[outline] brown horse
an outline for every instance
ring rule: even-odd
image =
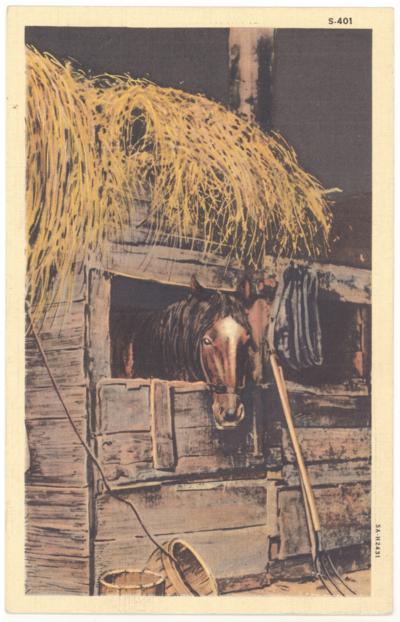
[[[114,335],[113,364],[116,375],[126,377],[155,377],[168,380],[201,381],[206,382],[211,390],[213,402],[212,409],[218,429],[234,428],[244,419],[245,412],[241,394],[251,374],[251,352],[258,350],[252,335],[246,303],[250,289],[249,282],[243,281],[236,292],[209,291],[202,287],[193,275],[191,283],[191,291],[187,299],[175,303],[162,310],[136,313],[130,318],[131,328],[127,331],[128,337],[123,346]]]

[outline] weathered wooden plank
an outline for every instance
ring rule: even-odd
[[[274,39],[274,29],[253,27],[247,28],[229,28],[229,78],[230,108],[251,122],[257,122],[265,130],[271,126],[272,106],[273,99],[271,95],[272,83],[272,66]]]
[[[255,456],[255,440],[252,411],[238,429],[229,431],[217,431],[211,409],[210,392],[204,383],[188,383],[174,382],[164,384],[171,397],[171,414],[166,437],[170,453],[167,464],[169,468],[175,467],[174,472],[178,475],[197,473],[212,473],[218,470],[239,469],[255,466],[264,462],[264,455],[257,451]],[[99,456],[105,465],[105,471],[114,484],[120,486],[126,485],[136,480],[165,479],[160,466],[154,463],[150,455],[150,436],[145,434],[150,424],[149,391],[150,381],[141,379],[127,380],[106,379],[98,384],[98,402],[101,414],[98,430],[107,430],[108,435],[98,435]],[[161,414],[157,419],[156,425],[160,424]],[[161,399],[156,401],[161,407]],[[139,447],[142,440],[144,447]],[[153,437],[153,452],[155,442]]]
[[[320,396],[292,394],[290,397],[295,426],[300,427],[352,427],[356,428],[369,427],[371,422],[371,401],[369,396],[356,397],[338,396]]]
[[[366,459],[360,460],[353,460],[345,462],[327,462],[308,465],[308,472],[310,479],[312,485],[330,485],[344,483],[370,482],[371,478],[371,469],[370,460]],[[282,467],[282,477],[288,486],[299,486],[298,470],[296,465],[292,464],[287,464]]]
[[[264,570],[257,573],[217,579],[218,593],[223,594],[245,592],[247,593],[251,591],[266,587],[270,580],[267,572]]]
[[[92,385],[96,386],[101,379],[111,377],[110,346],[109,319],[111,292],[111,276],[98,270],[89,269],[89,283],[88,287],[89,293],[88,318],[89,371]]]
[[[125,487],[137,482],[170,480],[172,476],[179,480],[186,477],[215,477],[225,474],[243,474],[246,470],[256,474],[263,467],[264,457],[255,456],[251,454],[244,456],[232,454],[226,455],[220,454],[216,455],[210,454],[179,457],[174,470],[170,472],[155,469],[153,465],[150,439],[145,440],[142,447],[132,442],[132,433],[122,433],[99,436],[99,442],[111,440],[113,446],[99,451],[107,478],[117,487]],[[192,433],[197,433],[195,428]],[[139,460],[142,455],[143,460]]]
[[[216,255],[205,257],[202,251],[172,248],[161,244],[149,247],[138,239],[132,239],[132,232],[128,230],[125,238],[118,242],[111,242],[103,254],[103,269],[112,272],[136,278],[154,279],[163,282],[187,285],[194,271],[205,287],[214,288],[234,289],[244,270],[237,262],[231,262],[228,268],[225,257]],[[371,304],[371,271],[367,269],[315,262],[313,264],[317,272],[321,294],[339,300],[360,304]],[[279,278],[289,263],[289,259],[266,256],[264,267],[266,277],[274,273]]]
[[[153,464],[156,469],[167,470],[173,470],[176,462],[176,458],[174,444],[173,426],[171,408],[171,399],[169,383],[164,381],[152,380],[150,387],[150,407],[151,429],[153,452]]]
[[[78,488],[52,487],[33,485],[27,485],[25,488],[26,516],[30,524],[43,527],[86,531],[88,526],[88,503],[89,491],[88,487]]]
[[[90,562],[89,558],[63,556],[38,555],[30,553],[26,557],[25,563],[26,573],[26,592],[29,594],[41,594],[45,595],[58,594],[84,594],[89,595],[90,575]]]
[[[211,411],[212,401],[210,392],[206,385],[193,387],[190,391],[190,384],[188,383],[188,388],[184,389],[179,387],[172,388],[172,403],[174,419],[174,426],[177,433],[182,428],[196,428],[208,426],[210,427],[215,426],[215,421]]]
[[[34,324],[37,331],[43,347],[46,353],[50,350],[70,349],[73,348],[84,347],[85,331],[85,299],[72,302],[70,305],[63,303],[46,308],[43,318],[39,320]],[[30,332],[26,339],[26,346],[27,350],[37,350],[36,341]]]
[[[26,425],[28,437],[30,456],[29,482],[48,484],[79,486],[86,485],[86,452],[75,435],[68,420],[54,419],[27,420]],[[75,422],[81,434],[86,438],[86,420]]]
[[[302,449],[304,460],[307,462],[326,461],[330,462],[338,460],[344,461],[363,458],[368,459],[371,454],[371,432],[369,428],[300,428],[297,432],[300,445]],[[287,429],[282,429],[282,436],[283,458],[285,462],[294,463],[295,458],[289,435]]]
[[[371,426],[371,399],[369,395],[358,395],[324,392],[320,390],[316,392],[311,392],[308,387],[300,387],[287,382],[289,396],[295,427],[353,427],[358,428]],[[276,389],[272,386],[262,389],[262,395],[268,419],[275,419],[283,421],[282,409]]]
[[[88,488],[61,488],[27,485],[25,489],[26,537],[26,552],[28,556],[43,555],[61,555],[77,557],[87,557],[89,553],[89,518],[88,514],[89,494]]]
[[[176,434],[176,441],[178,458],[190,456],[202,456],[218,454],[225,457],[232,464],[245,465],[250,454],[252,453],[253,447],[252,437],[244,432],[239,428],[230,430],[218,430],[211,427],[187,428],[181,428]]]
[[[89,555],[89,542],[87,533],[87,526],[85,531],[80,529],[76,530],[48,527],[39,527],[28,521],[26,528],[26,536],[27,540],[26,549],[28,553],[35,554],[62,555],[66,556],[83,557]]]
[[[323,428],[332,427],[348,427],[359,428],[371,426],[371,398],[367,396],[353,397],[349,396],[321,395],[322,396],[311,395],[305,392],[304,394],[292,393],[289,397],[296,427],[319,427]]]
[[[359,304],[371,304],[371,293],[372,289],[371,280],[371,271],[367,269],[325,263],[313,262],[313,267],[317,272],[319,287],[322,296],[337,300]],[[278,258],[271,256],[266,256],[265,261],[266,278],[272,273],[276,274],[277,278],[279,279],[291,260],[284,258]],[[303,263],[300,259],[297,263]]]
[[[47,304],[44,305],[42,315],[48,311],[57,310],[62,311],[63,306],[68,310],[73,302],[80,301],[86,299],[87,291],[87,274],[86,265],[81,262],[77,262],[72,268],[71,277],[66,280],[64,287],[59,287],[59,281],[57,277],[54,283],[53,292],[57,292],[57,297],[56,301],[48,300]],[[34,316],[35,307],[32,307],[32,312]]]
[[[152,442],[150,432],[122,432],[97,436],[98,457],[104,469],[104,473],[110,482],[115,482],[117,479],[119,484],[123,482],[135,481],[141,471],[151,472],[154,473],[153,467]]]
[[[36,419],[40,418],[45,419],[62,419],[66,420],[66,414],[56,393],[53,387],[33,389],[27,388],[25,394],[25,415],[27,419]],[[87,389],[83,386],[62,387],[62,396],[64,401],[73,420],[85,419],[87,415]]]
[[[351,572],[362,569],[369,568],[371,564],[371,549],[369,544],[360,544],[343,547],[330,551],[330,555],[336,567],[341,575],[346,572]],[[270,567],[270,574],[272,579],[277,580],[299,580],[313,576],[314,571],[310,554],[290,557],[282,560],[277,559],[272,561]]]
[[[108,379],[98,384],[98,408],[97,432],[102,433],[107,433],[127,431],[139,431],[150,430],[150,394],[149,381],[123,380],[114,380]]]
[[[85,383],[84,352],[84,348],[73,348],[69,349],[51,350],[46,353],[49,366],[59,387],[83,386]],[[26,386],[30,389],[47,388],[52,387],[51,381],[40,352],[36,349],[26,351]]]
[[[103,268],[113,273],[140,279],[155,280],[159,282],[186,286],[190,283],[191,275],[195,272],[204,287],[211,288],[233,290],[242,273],[242,269],[238,264],[226,267],[226,263],[222,258],[210,257],[205,261],[203,252],[198,251],[184,250],[159,245],[151,246],[123,243],[111,243],[108,249],[103,254]]]
[[[366,482],[354,484],[342,484],[327,488],[314,488],[317,508],[320,513],[322,546],[325,550],[357,544],[370,542],[370,485]],[[309,553],[310,549],[304,509],[300,491],[294,490],[284,490],[279,493],[279,516],[281,540],[280,556],[282,559],[289,556]]]
[[[121,495],[134,503],[148,528],[157,536],[165,536],[177,533],[191,533],[197,531],[217,529],[226,529],[265,524],[266,489],[262,482],[255,480],[242,480],[229,482],[206,482],[190,484],[172,484],[139,489]],[[140,527],[128,506],[105,494],[97,498],[96,503],[97,527],[96,540],[126,540],[143,534]]]

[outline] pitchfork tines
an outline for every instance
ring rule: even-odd
[[[352,594],[357,595],[346,583],[340,575],[335,566],[328,552],[322,550],[321,543],[321,526],[313,492],[293,422],[290,405],[282,368],[279,366],[275,352],[270,350],[270,360],[290,437],[297,463],[302,494],[305,510],[308,533],[310,541],[312,558],[315,576],[331,596],[346,596],[346,590]]]

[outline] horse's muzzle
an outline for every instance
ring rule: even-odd
[[[216,394],[214,398],[212,409],[217,429],[223,430],[236,428],[244,418],[245,414],[244,406],[237,395],[233,394]]]

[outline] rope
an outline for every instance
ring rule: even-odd
[[[147,528],[134,504],[130,501],[120,497],[110,485],[105,475],[102,467],[97,458],[88,445],[82,437],[69,412],[54,376],[49,365],[47,357],[38,334],[36,330],[29,310],[27,312],[30,324],[28,328],[27,333],[31,330],[36,342],[45,366],[54,389],[77,438],[98,470],[107,492],[114,498],[131,508],[144,533],[153,544],[173,562],[178,565],[177,560],[161,545],[154,538]]]

